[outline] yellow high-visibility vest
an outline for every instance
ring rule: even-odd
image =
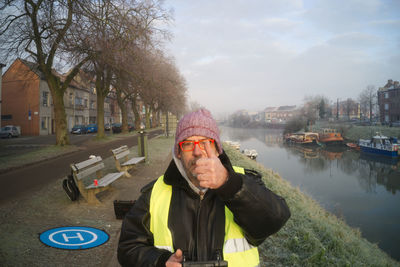
[[[174,252],[171,232],[168,227],[168,218],[170,203],[172,195],[172,187],[164,183],[164,176],[161,176],[156,182],[153,187],[150,200],[150,230],[153,234],[154,238],[154,246]],[[228,267],[237,267],[250,266],[252,267],[259,266],[259,256],[257,247],[250,245],[245,238],[241,228],[233,221],[233,214],[225,205],[225,233],[223,249],[223,257],[228,263]],[[239,167],[233,167],[236,172],[244,174],[244,169]]]

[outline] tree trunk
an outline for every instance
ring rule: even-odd
[[[70,145],[67,126],[66,114],[64,104],[64,91],[60,89],[58,83],[52,79],[48,79],[48,85],[52,96],[54,108],[55,123],[56,145],[61,146]]]
[[[152,128],[156,128],[158,124],[157,115],[157,111],[154,109],[152,109]]]
[[[150,122],[150,116],[151,112],[150,107],[149,105],[145,105],[145,119],[146,129],[149,129],[151,127]]]
[[[121,111],[122,121],[122,133],[127,133],[129,132],[128,127],[127,110],[126,105],[122,96],[121,90],[118,90],[117,88],[117,101]]]
[[[136,96],[131,98],[132,110],[134,114],[134,118],[135,128],[136,130],[140,129],[141,122],[141,118],[138,110],[136,101],[137,97]]]
[[[372,122],[372,112],[373,108],[372,97],[371,95],[369,106],[369,110],[370,122]]]
[[[97,139],[101,139],[105,137],[104,120],[104,104],[105,96],[101,93],[97,93],[97,120],[98,128]],[[99,92],[98,89],[97,92]]]
[[[95,85],[96,83],[97,105],[97,110],[98,130],[97,139],[105,138],[104,121],[104,101],[106,96],[108,95],[110,86],[110,79],[111,79],[106,67],[105,66],[100,64],[98,65],[95,64],[96,78]],[[100,125],[102,125],[101,129]]]

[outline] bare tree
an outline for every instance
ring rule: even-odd
[[[373,115],[373,111],[377,105],[377,93],[375,88],[373,85],[369,85],[360,93],[359,97],[360,107],[363,117],[369,117],[369,120],[372,121]]]
[[[58,61],[62,60],[63,54],[69,52],[62,49],[65,47],[72,47],[73,44],[65,44],[66,38],[70,32],[71,26],[77,23],[75,15],[79,9],[74,0],[24,0],[9,0],[2,4],[0,8],[1,12],[0,25],[0,38],[4,51],[2,57],[19,55],[20,56],[29,56],[38,66],[39,70],[43,73],[49,87],[52,96],[54,108],[56,140],[56,144],[61,146],[69,144],[67,124],[63,98],[66,90],[76,74],[78,73],[80,68],[88,61],[89,56],[85,54],[74,58],[74,60],[69,62],[73,67],[63,81],[58,74],[53,69]]]
[[[322,113],[324,113],[325,107],[325,103],[328,102],[325,97],[318,95],[316,96],[306,96],[304,99],[304,103],[303,107],[300,112],[302,117],[306,118],[303,120],[307,122],[307,126],[311,126],[310,129],[315,124],[316,120],[320,117],[321,113],[321,101],[323,105],[323,109],[324,109]]]
[[[144,77],[140,93],[140,95],[146,105],[146,127],[150,126],[149,123],[150,114],[153,116],[153,128],[157,123],[158,115],[161,111],[166,112],[171,112],[176,115],[183,111],[186,107],[186,85],[185,81],[177,69],[172,59],[165,57],[161,51],[153,51],[155,52],[147,56],[146,64],[143,64],[143,73],[142,77]]]
[[[358,105],[353,99],[349,98],[344,102],[344,108],[345,114],[346,114],[348,119],[351,119],[351,115],[352,115],[356,116],[358,112]]]
[[[165,32],[155,27],[156,22],[159,23],[169,19],[169,13],[163,9],[160,1],[145,1],[123,0],[118,1],[101,0],[97,1],[88,1],[88,9],[86,9],[92,25],[91,29],[91,33],[87,35],[93,54],[91,62],[96,75],[96,85],[98,110],[99,138],[105,135],[102,125],[104,122],[104,99],[110,91],[112,85],[116,91],[117,100],[121,109],[122,117],[122,125],[123,131],[128,131],[127,118],[127,113],[125,104],[128,98],[133,94],[133,100],[136,96],[133,91],[128,90],[131,79],[130,75],[137,78],[137,72],[135,68],[130,65],[137,63],[136,57],[143,51],[142,47],[151,46],[155,43],[155,34],[161,32]],[[133,105],[134,110],[137,107]]]

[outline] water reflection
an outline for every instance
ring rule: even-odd
[[[250,129],[252,130],[240,128],[220,127],[221,131],[221,135],[224,140],[229,140],[242,142],[254,138],[269,146],[283,146],[283,139],[282,130],[276,129],[272,129],[267,131],[264,129]],[[249,130],[251,132],[249,135]]]
[[[297,146],[284,146],[292,155],[300,156],[300,161],[309,168],[305,168],[311,172],[320,171],[325,171],[332,167],[332,161],[335,161],[337,168],[349,175],[357,177],[359,184],[366,192],[374,193],[377,185],[383,185],[387,191],[393,194],[400,190],[400,162],[396,159],[373,156],[367,155],[363,153],[352,151],[345,147],[304,147],[296,145]]]
[[[375,180],[377,184],[383,185],[387,191],[393,194],[400,190],[400,163],[398,160],[380,157],[375,157],[363,154],[361,154],[360,159],[360,163],[367,173],[362,174]],[[372,184],[371,182],[368,184]]]
[[[268,147],[280,147],[285,149],[289,155],[298,158],[307,173],[313,173],[326,171],[331,169],[333,164],[345,174],[356,177],[361,187],[368,193],[375,193],[377,185],[383,185],[387,191],[393,194],[400,190],[400,162],[396,159],[373,156],[369,156],[359,152],[350,149],[344,146],[322,147],[307,147],[296,145],[288,145],[283,142],[283,138],[282,131],[278,129],[264,130],[266,129],[234,129],[226,127],[221,128],[222,135],[234,141],[238,141],[242,143],[254,138],[261,142]],[[242,146],[241,150],[247,147]]]

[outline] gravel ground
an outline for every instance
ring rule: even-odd
[[[130,171],[132,178],[121,178],[114,182],[111,189],[98,194],[102,203],[98,205],[88,205],[82,197],[77,201],[71,202],[67,197],[61,186],[63,178],[55,181],[35,192],[25,195],[18,199],[3,204],[0,208],[0,260],[1,266],[119,266],[116,255],[116,250],[122,221],[115,218],[113,200],[133,200],[138,197],[141,187],[161,175],[165,170],[171,158],[171,149],[174,142],[173,138],[158,137],[150,140],[148,144],[149,154],[149,161],[139,164],[136,169]],[[49,229],[64,226],[86,226],[101,229],[107,232],[110,237],[109,241],[101,246],[84,250],[66,250],[49,247],[40,242],[39,234]],[[106,172],[115,172],[114,158],[110,157],[104,160]],[[130,148],[132,157],[137,155],[137,147]]]

